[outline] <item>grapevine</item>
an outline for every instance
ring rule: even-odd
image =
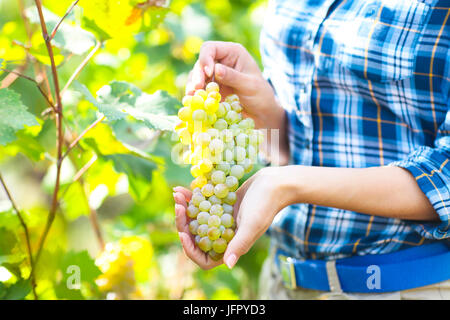
[[[263,140],[262,132],[254,129],[254,121],[250,118],[243,118],[242,113],[243,108],[238,96],[234,94],[226,97],[222,103],[219,85],[215,82],[209,82],[204,89],[197,89],[193,96],[188,95],[183,98],[182,102],[183,106],[178,113],[180,121],[176,128],[183,149],[182,156],[182,163],[191,164],[190,172],[195,179],[191,182],[192,196],[187,208],[187,214],[190,219],[189,230],[194,237],[196,245],[214,260],[220,260],[229,243],[234,236],[236,227],[234,205],[237,199],[236,191],[245,174],[251,172],[254,164],[257,160],[259,145]]]

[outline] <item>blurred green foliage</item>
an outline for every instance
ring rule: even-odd
[[[89,131],[63,162],[62,170],[59,208],[36,271],[37,293],[41,299],[249,299],[256,298],[259,272],[267,253],[268,239],[261,239],[232,271],[223,266],[205,272],[193,265],[183,254],[174,223],[172,188],[177,185],[188,186],[191,179],[188,168],[171,162],[172,133],[166,130],[183,94],[188,73],[194,64],[201,45],[206,39],[240,42],[259,61],[258,39],[266,2],[245,0],[201,1],[172,0],[166,8],[151,8],[144,13],[126,12],[113,4],[125,1],[82,0],[67,17],[53,41],[60,82],[62,87],[97,43],[100,48],[63,95],[64,117],[67,139],[72,140],[99,117],[98,109],[108,118]],[[20,77],[10,82],[12,73],[0,71],[0,82],[9,86],[2,91],[3,98],[19,108],[25,122],[15,125],[6,113],[2,114],[0,135],[0,169],[29,229],[32,249],[34,253],[49,210],[56,172],[55,122],[46,102],[34,83]],[[49,60],[38,22],[39,18],[33,1],[0,0],[0,64],[3,68],[20,72],[38,80],[43,88],[53,88],[52,82],[43,77],[44,72],[51,79]],[[4,194],[0,194],[0,299],[32,299],[24,232],[10,203]],[[52,29],[71,4],[72,0],[43,0],[48,30]],[[80,266],[82,287],[68,290],[69,273],[67,268],[72,265]],[[97,217],[106,246],[103,252],[92,222]],[[159,111],[138,109],[140,99],[152,101]],[[126,104],[127,114],[118,112]],[[79,173],[87,168],[80,179]]]

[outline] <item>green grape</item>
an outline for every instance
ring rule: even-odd
[[[229,192],[227,196],[223,199],[224,203],[230,205],[234,205],[237,199],[236,193],[234,192]]]
[[[224,103],[220,103],[218,108],[216,112],[216,116],[219,118],[221,118],[225,116],[227,112],[227,111],[224,105],[222,104]]]
[[[221,224],[221,217],[220,217],[217,215],[211,215],[208,220],[208,226],[211,227],[219,227]]]
[[[251,132],[248,136],[249,140],[249,144],[255,146],[259,145],[258,144],[258,134],[255,131]]]
[[[233,165],[230,170],[230,175],[235,177],[239,180],[240,179],[244,176],[245,170],[241,165]]]
[[[192,119],[196,121],[205,121],[207,119],[207,115],[206,112],[202,109],[198,109],[194,111],[193,111],[192,115]]]
[[[234,159],[233,151],[229,149],[225,149],[223,153],[223,158],[226,163],[229,164],[233,163]]]
[[[191,234],[195,235],[197,234],[197,230],[199,226],[199,224],[197,220],[192,220],[189,224],[189,230]]]
[[[233,206],[229,204],[224,203],[222,206],[223,208],[223,213],[232,215],[233,213]]]
[[[198,235],[202,237],[206,236],[209,228],[207,224],[200,224],[197,228],[196,230],[197,234]]]
[[[248,135],[244,133],[239,133],[236,137],[236,145],[244,148],[246,147],[248,139]]]
[[[233,124],[237,123],[239,120],[239,115],[236,111],[232,110],[231,110],[229,111],[228,111],[225,117],[226,122],[230,125]]]
[[[221,226],[220,224],[219,229],[221,233],[222,234],[226,229],[222,224]]]
[[[200,210],[205,212],[209,211],[210,207],[211,209],[211,203],[207,200],[202,201],[199,205],[199,208]]]
[[[205,198],[201,193],[201,192],[199,193],[194,193],[191,200],[194,205],[198,207],[201,202],[205,200]]]
[[[196,134],[195,133],[194,142],[198,145],[206,146],[210,144],[211,140],[211,136],[206,132],[200,132]],[[199,111],[198,109],[197,111]]]
[[[226,130],[222,130],[220,134],[221,134],[221,137],[222,141],[226,143],[232,141],[233,139],[233,132],[229,129],[224,129]]]
[[[220,254],[213,250],[210,250],[208,253],[208,254],[211,258],[211,259],[215,261],[219,261],[223,257],[223,253],[220,253]]]
[[[204,197],[209,197],[213,195],[214,193],[214,186],[212,184],[208,183],[202,187],[201,192]]]
[[[227,113],[232,110],[231,107],[230,103],[228,101],[224,101],[226,102],[223,102],[223,105],[225,109],[225,115],[224,115],[225,117]]]
[[[217,154],[223,152],[225,146],[224,145],[223,141],[218,138],[216,138],[212,140],[209,145],[209,149],[210,149],[212,153]]]
[[[225,143],[225,149],[228,149],[233,151],[235,146],[236,146],[236,144],[234,140],[230,140],[229,142]]]
[[[201,189],[197,187],[198,188],[194,188],[193,190],[193,194],[200,193],[201,193]]]
[[[227,228],[227,230],[226,228],[224,232],[223,230],[221,237],[227,241],[228,242],[230,242],[233,237],[234,237],[235,233],[233,229],[229,228]]]
[[[220,253],[221,253],[225,252],[227,245],[227,241],[221,238],[220,238],[218,239],[213,241],[212,244],[212,248],[215,252]]]
[[[189,107],[181,107],[178,112],[178,116],[182,121],[187,122],[191,120],[192,116],[192,109]]]
[[[189,218],[194,219],[195,219],[200,211],[195,205],[191,204],[190,204],[187,209],[187,214]]]
[[[206,131],[210,136],[212,141],[213,140],[217,138],[220,138],[221,134],[220,134],[219,130],[218,130],[214,128],[210,128]]]
[[[224,183],[226,179],[226,175],[223,171],[219,170],[215,170],[212,174],[211,176],[211,180],[214,185],[221,184],[223,184]]]
[[[207,84],[205,90],[206,88],[206,92],[212,92],[214,91],[219,92],[219,85],[215,82],[212,81]]]
[[[233,101],[231,104],[231,106],[232,110],[233,110],[238,113],[240,113],[242,111],[242,107],[239,102],[240,101]]]
[[[199,212],[199,214],[197,216],[197,220],[199,224],[207,224],[208,222],[208,220],[210,216],[211,215],[207,212],[201,211],[203,212]]]
[[[225,184],[229,189],[230,191],[234,191],[238,188],[239,184],[239,180],[234,176],[231,175],[226,177]]]
[[[234,222],[234,218],[229,214],[224,214],[220,217],[221,221],[221,224],[227,228],[230,228],[233,224]]]
[[[207,237],[202,237],[199,242],[198,245],[201,250],[205,252],[208,252],[212,247],[212,241]],[[224,239],[223,242],[224,240],[226,244],[226,242]],[[217,241],[216,239],[215,241]]]
[[[218,239],[221,235],[221,231],[216,227],[210,227],[208,231],[207,235],[210,240],[214,240]]]
[[[214,128],[218,129],[220,131],[226,129],[227,129],[228,125],[228,123],[223,119],[218,119],[214,125]]]
[[[224,210],[224,209],[221,204],[213,204],[210,209],[210,211],[209,211],[211,215],[221,216],[223,214]]]
[[[248,157],[252,162],[256,162],[257,157],[257,153],[258,153],[256,148],[252,145],[248,145],[247,148],[247,153]]]
[[[234,158],[237,162],[241,162],[245,160],[246,156],[246,152],[245,148],[238,146],[237,145],[234,149]]]
[[[242,131],[242,130],[238,125],[238,124],[234,123],[236,124],[232,124],[229,126],[229,130],[231,130],[231,133],[232,131],[234,137],[238,136]]]
[[[222,171],[227,175],[229,174],[231,167],[229,164],[225,163],[219,163],[218,165],[217,163],[216,169]]]
[[[196,235],[195,238],[195,242],[198,246],[198,242],[200,241],[201,237],[202,236]]]
[[[226,185],[222,183],[218,184],[214,187],[214,193],[217,197],[221,198],[225,198],[228,195],[229,191]]]
[[[219,205],[223,203],[222,199],[221,199],[214,195],[212,195],[212,196],[208,198],[208,199],[212,205],[219,204]]]

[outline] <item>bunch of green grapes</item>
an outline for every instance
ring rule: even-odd
[[[183,107],[178,111],[178,116],[181,121],[176,128],[181,144],[185,149],[182,155],[182,162],[192,165],[190,171],[194,179],[190,185],[193,193],[187,209],[187,214],[191,220],[189,226],[189,230],[195,237],[195,241],[199,248],[210,255],[213,259],[218,260],[222,257],[230,240],[235,236],[235,223],[233,213],[233,206],[236,201],[236,192],[245,173],[250,172],[257,160],[259,145],[263,139],[262,132],[254,129],[254,121],[250,118],[243,118],[241,105],[238,96],[234,94],[226,97],[222,103],[218,84],[214,82],[209,82],[205,89],[198,89],[193,96],[185,96],[182,101]]]

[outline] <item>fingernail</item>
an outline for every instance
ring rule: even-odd
[[[237,261],[237,256],[235,254],[231,254],[227,259],[225,262],[225,263],[229,269],[232,269],[236,263]]]
[[[209,67],[207,66],[205,66],[204,69],[204,71],[209,78],[211,75],[211,71]]]

